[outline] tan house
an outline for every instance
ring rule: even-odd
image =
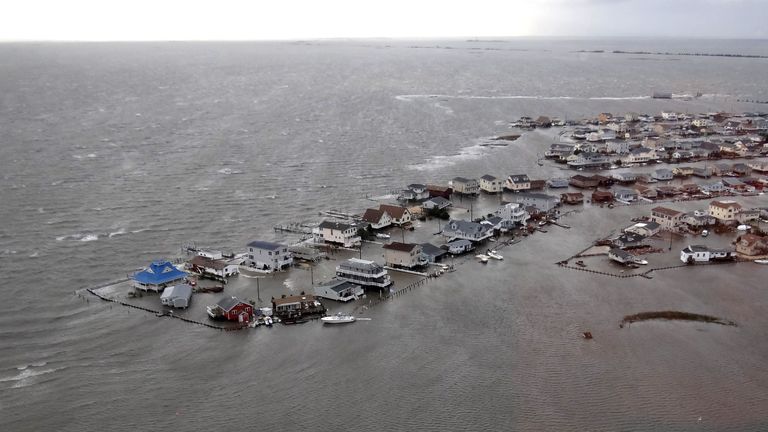
[[[387,213],[391,218],[391,223],[400,226],[407,223],[411,222],[412,218],[412,214],[407,208],[393,205],[380,204],[379,210]]]
[[[759,236],[754,234],[749,233],[741,235],[737,240],[736,245],[736,251],[741,254],[751,256],[762,255],[768,253],[768,238]]]
[[[424,260],[422,257],[422,249],[421,245],[408,243],[393,242],[383,246],[386,265],[394,267],[411,268],[425,264]]]
[[[651,221],[659,224],[662,229],[670,230],[680,223],[684,213],[673,209],[659,206],[652,209],[651,212]]]
[[[451,183],[454,193],[462,194],[467,195],[474,195],[479,193],[480,187],[479,182],[475,179],[469,179],[462,177],[455,177]]]
[[[498,193],[503,191],[504,186],[504,182],[494,176],[485,174],[481,177],[479,183],[480,190],[489,193]]]
[[[720,221],[728,221],[735,220],[738,214],[742,209],[741,205],[733,201],[712,201],[709,206],[709,214]]]

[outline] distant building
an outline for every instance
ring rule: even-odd
[[[626,202],[633,202],[638,200],[638,194],[634,190],[626,189],[620,189],[615,192],[614,196],[616,200]]]
[[[221,300],[215,305],[208,307],[208,313],[211,318],[237,322],[242,323],[247,323],[253,320],[254,314],[254,306],[249,303],[240,300],[233,296],[229,297],[226,297]]]
[[[570,185],[580,188],[593,188],[597,187],[599,183],[598,179],[577,174],[571,177],[569,181]]]
[[[608,253],[608,257],[612,260],[621,264],[630,264],[635,262],[635,258],[634,255],[622,249],[618,248],[611,248]]]
[[[473,244],[468,240],[460,239],[448,243],[447,245],[449,253],[453,255],[458,255],[470,251],[474,248]]]
[[[613,243],[616,247],[621,248],[634,247],[643,245],[646,239],[646,237],[642,235],[630,232],[626,232],[613,240]]]
[[[276,316],[285,321],[293,319],[297,319],[310,316],[315,316],[324,313],[325,309],[321,302],[318,301],[314,295],[302,294],[298,295],[286,296],[279,298],[272,298],[273,311]]]
[[[448,252],[447,247],[446,249],[438,247],[429,243],[421,243],[422,252],[422,256],[427,262],[432,263],[436,263],[441,262],[443,258]]]
[[[662,168],[663,169],[658,169],[654,171],[651,175],[652,178],[657,180],[660,181],[668,181],[673,179],[673,173],[671,170]]]
[[[567,188],[569,185],[569,180],[565,178],[552,178],[548,180],[547,181],[547,185],[551,188]]]
[[[337,278],[355,283],[365,287],[384,288],[392,284],[389,274],[382,266],[372,261],[359,259],[355,258],[351,258],[339,264],[336,268],[336,274]]]
[[[424,209],[431,210],[435,209],[440,210],[444,209],[452,205],[451,201],[441,197],[434,197],[425,201],[422,205]]]
[[[640,222],[628,227],[623,231],[636,234],[646,237],[650,237],[656,234],[660,231],[661,227],[659,223],[653,222]]]
[[[565,193],[561,194],[561,202],[572,205],[577,204],[582,204],[584,201],[584,195],[580,192],[573,193]]]
[[[495,211],[495,215],[501,218],[502,220],[501,228],[506,229],[511,229],[518,225],[525,225],[530,216],[522,205],[515,203],[507,203]]]
[[[235,260],[227,260],[223,258],[215,259],[200,255],[195,255],[188,263],[189,270],[202,276],[225,281],[226,279],[239,273],[239,262]]]
[[[613,194],[609,191],[604,191],[596,190],[591,194],[591,199],[593,203],[609,203],[613,202],[614,198]]]
[[[736,245],[736,251],[741,254],[749,256],[754,256],[768,254],[768,237],[763,237],[749,233],[741,235],[737,240]]]

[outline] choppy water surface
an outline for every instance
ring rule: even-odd
[[[767,269],[756,266],[728,272],[717,267],[656,273],[653,280],[598,278],[552,265],[644,210],[640,209],[588,210],[568,217],[573,229],[538,235],[505,251],[506,261],[483,267],[469,262],[458,271],[370,312],[373,321],[330,330],[317,324],[224,334],[77,297],[72,291],[119,277],[154,258],[175,255],[184,240],[234,249],[255,238],[276,239],[273,224],[306,220],[329,208],[358,211],[370,204],[366,196],[381,196],[412,181],[444,182],[455,176],[526,172],[539,179],[559,173],[557,168],[533,163],[553,137],[537,131],[502,149],[479,146],[484,138],[508,131],[507,122],[522,115],[578,118],[602,112],[758,110],[766,106],[737,103],[739,97],[768,100],[768,60],[575,53],[580,49],[768,53],[766,42],[517,41],[480,44],[461,41],[185,44],[0,44],[0,267],[4,276],[0,309],[0,424],[4,430],[160,429],[199,430],[222,427],[373,431],[385,429],[441,430],[768,430]],[[624,314],[657,309],[681,309],[735,319],[740,328],[686,323],[645,322],[623,330],[616,325]],[[648,99],[653,90],[704,95],[692,101]],[[273,281],[272,291],[301,288],[305,273],[295,269],[288,281]],[[587,328],[597,336],[589,343],[576,337]],[[238,290],[254,290],[253,283],[241,278]],[[752,205],[766,205],[764,198],[753,198]]]

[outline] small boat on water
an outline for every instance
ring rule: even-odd
[[[489,257],[498,260],[503,260],[503,256],[499,254],[494,250],[488,250],[486,253]]]
[[[768,264],[768,259],[757,259],[752,262],[759,264]]]
[[[334,315],[323,317],[322,316],[321,321],[325,324],[336,324],[351,323],[356,321],[356,319],[353,315],[344,314],[340,312]]]
[[[480,255],[476,255],[476,259],[477,257],[481,263],[486,264],[487,264],[490,258],[488,255],[482,254],[478,254]]]

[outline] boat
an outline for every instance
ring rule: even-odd
[[[742,225],[744,224],[737,226],[737,230],[742,231],[746,231],[750,229],[751,227],[748,225]]]
[[[264,319],[264,323],[267,327],[271,327],[273,325],[273,321],[271,316],[265,316]]]
[[[643,265],[647,265],[648,263],[648,261],[643,259],[638,259],[634,261],[634,264]]]
[[[388,234],[382,233],[377,233],[376,236],[377,238],[382,239],[389,239],[392,237]]]
[[[321,320],[324,324],[336,324],[351,323],[356,321],[355,316],[344,314],[340,312],[330,316],[322,317]]]
[[[488,250],[486,253],[489,257],[498,260],[503,260],[503,256],[499,254],[494,250]]]
[[[476,255],[476,259],[477,257],[481,263],[486,264],[487,264],[490,258],[488,255],[482,254],[478,254],[480,255]]]
[[[768,264],[768,259],[757,259],[752,262],[759,264]]]
[[[707,237],[709,234],[708,230],[703,230],[701,234],[703,237]]]

